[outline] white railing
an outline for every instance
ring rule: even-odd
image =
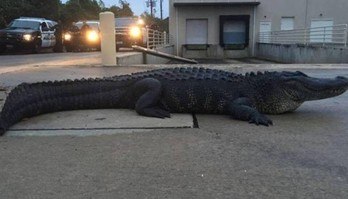
[[[258,35],[258,42],[261,43],[285,44],[306,44],[329,45],[340,45],[347,46],[347,24],[343,24],[341,25],[329,26],[313,28],[304,29],[284,30],[280,31],[260,32]]]
[[[144,40],[146,44],[146,47],[150,49],[153,49],[169,45],[171,45],[173,40],[172,36],[165,32],[162,32],[160,31],[147,28],[144,28],[142,32],[142,33],[144,36]],[[125,27],[116,27],[116,35],[129,35],[129,28]]]
[[[152,49],[169,45],[171,45],[173,40],[171,36],[168,33],[155,30],[151,29],[147,29],[146,38],[148,38],[147,41],[147,48]]]

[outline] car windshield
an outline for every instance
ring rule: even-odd
[[[126,27],[136,23],[137,20],[133,18],[116,18],[115,21],[115,26],[118,27]]]
[[[15,20],[13,21],[12,21],[8,27],[8,28],[13,29],[28,29],[39,30],[40,24],[40,22],[36,21],[20,20]]]
[[[96,22],[86,22],[89,27],[96,31],[99,31],[99,24]],[[79,29],[81,29],[83,25],[83,22],[77,22],[76,25]]]

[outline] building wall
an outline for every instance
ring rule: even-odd
[[[306,0],[261,0],[261,4],[257,6],[256,13],[256,29],[258,33],[260,30],[260,21],[272,21],[272,27],[271,25],[272,30],[280,30],[281,21],[281,17],[295,17],[294,22],[294,28],[305,28],[305,20],[306,4]]]
[[[231,57],[245,57],[250,56],[251,51],[253,43],[254,34],[253,27],[253,7],[249,6],[228,7],[224,6],[214,6],[214,9],[210,6],[196,6],[178,7],[170,6],[170,23],[169,30],[171,35],[173,35],[174,39],[175,50],[178,55],[183,55],[185,52],[186,57],[195,58],[202,56],[214,58]],[[243,50],[229,50],[225,51],[220,47],[219,42],[220,27],[219,18],[222,15],[250,15],[249,40],[249,46]],[[183,50],[182,45],[184,45],[186,41],[186,19],[208,19],[208,43],[210,46],[207,51],[198,51],[196,52],[192,51],[188,52]]]
[[[281,17],[294,17],[295,21],[294,28],[299,29],[310,27],[312,19],[333,19],[335,25],[340,24],[348,24],[348,1],[346,0],[289,0],[260,0],[260,5],[258,5],[256,10],[257,26],[257,31],[259,33],[260,21],[272,21],[272,31],[276,30],[280,30],[281,21]]]
[[[258,2],[260,0],[174,0],[173,2],[181,3],[182,2],[189,3],[187,2],[191,3],[195,3],[208,2],[213,2],[213,3],[217,2],[221,3],[220,2],[226,3],[235,2],[256,2],[254,1]]]
[[[256,42],[254,39],[260,30],[260,22],[265,21],[272,21],[271,31],[280,30],[281,22],[281,17],[294,17],[294,28],[298,29],[310,27],[312,19],[333,19],[334,25],[343,24],[348,24],[348,0],[258,0],[185,0],[170,0],[170,20],[169,26],[170,33],[174,38],[175,52],[179,55],[183,55],[182,45],[185,44],[186,20],[188,18],[208,18],[208,26],[209,30],[208,35],[208,43],[214,45],[214,47],[207,51],[198,55],[199,56],[208,56],[208,55],[220,57],[246,56],[255,55],[254,51],[256,51]],[[218,46],[219,40],[219,15],[238,15],[240,14],[246,14],[250,15],[249,48],[243,51],[232,51],[226,52]],[[179,3],[193,3],[226,2],[259,2],[261,3],[255,8],[255,24],[253,24],[254,14],[253,6],[240,6],[236,7],[228,6],[198,6],[174,7],[174,2]]]
[[[266,59],[283,63],[302,63],[300,64],[307,63],[348,63],[348,49],[346,48],[319,46],[300,45],[292,44],[275,44],[257,43],[257,57],[264,59]]]

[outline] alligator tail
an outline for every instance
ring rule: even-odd
[[[11,126],[25,118],[29,118],[35,116],[46,113],[68,110],[87,109],[110,108],[122,108],[120,104],[120,99],[122,94],[122,90],[117,82],[97,79],[89,79],[87,80],[83,79],[81,80],[73,80],[35,83],[31,84],[23,83],[13,89],[7,97],[0,116],[0,136],[4,134]]]

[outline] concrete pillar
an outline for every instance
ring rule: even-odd
[[[107,66],[114,66],[117,64],[116,59],[116,51],[115,30],[115,18],[113,13],[111,12],[103,12],[99,14],[100,20],[101,40],[101,49],[102,65]]]

